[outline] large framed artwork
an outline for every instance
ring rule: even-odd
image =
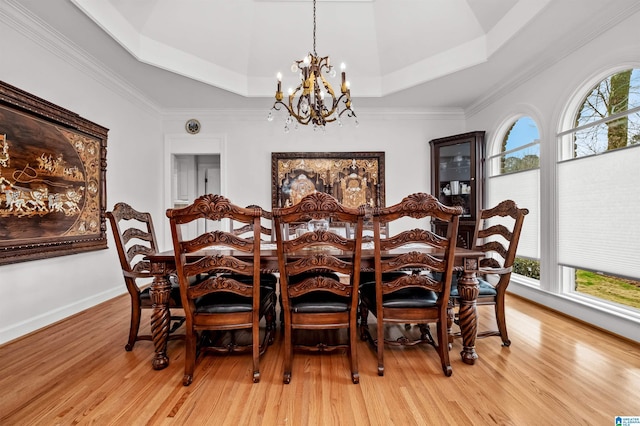
[[[384,152],[312,152],[298,153],[272,153],[272,208],[284,207],[297,204],[301,198],[311,192],[318,191],[331,194],[343,204],[352,207],[363,205],[374,207],[385,205],[384,160]]]
[[[106,207],[106,153],[108,129],[87,120],[74,113],[0,81],[0,265],[107,248],[105,215]]]

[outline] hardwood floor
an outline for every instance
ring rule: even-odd
[[[385,377],[378,377],[375,354],[365,341],[358,345],[360,385],[351,384],[347,353],[319,354],[295,353],[291,384],[283,385],[282,345],[280,333],[261,361],[261,382],[253,385],[250,355],[206,356],[198,361],[192,386],[182,387],[183,341],[169,342],[170,367],[161,371],[151,370],[152,342],[137,342],[133,352],[125,352],[129,317],[128,297],[122,296],[33,334],[0,347],[0,425],[98,424],[103,425],[171,424],[278,425],[428,425],[445,424],[556,425],[613,425],[615,415],[640,416],[640,345],[617,338],[511,295],[507,298],[507,317],[512,344],[510,348],[501,347],[498,336],[479,340],[476,348],[480,358],[473,367],[460,361],[461,341],[457,339],[451,351],[453,376],[444,377],[434,347],[390,348],[385,351]],[[481,307],[481,324],[492,317]]]

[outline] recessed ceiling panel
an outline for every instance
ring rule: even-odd
[[[71,0],[85,13],[140,61],[246,96],[272,96],[275,75],[279,70],[285,77],[285,85],[292,62],[313,50],[313,3],[308,0],[244,0],[222,1],[194,0]],[[493,50],[486,48],[489,37],[493,46],[500,46],[524,25],[550,0],[367,0],[359,1],[323,0],[316,3],[316,52],[322,56],[330,56],[335,66],[344,61],[348,66],[348,74],[361,96],[383,96],[486,61]],[[491,32],[504,19],[519,20],[508,24],[517,31]],[[516,4],[532,13],[507,14]]]

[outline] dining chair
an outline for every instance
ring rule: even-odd
[[[254,209],[258,208],[262,211],[260,223],[260,230],[259,234],[261,243],[272,243],[275,239],[275,234],[272,230],[272,213],[267,210],[263,209],[258,205],[252,204],[245,207],[248,209]],[[230,218],[231,226],[231,232],[235,235],[250,239],[254,238],[254,224],[252,223],[248,224],[243,222],[239,222]],[[266,285],[272,287],[276,290],[278,279],[275,271],[261,271],[261,285]],[[237,278],[247,280],[247,277],[240,276]]]
[[[275,242],[276,235],[273,229],[273,213],[255,204],[247,205],[247,208],[255,208],[257,207],[262,208],[261,233],[261,237],[263,241],[268,241]],[[286,229],[285,238],[296,236],[299,229],[305,230],[309,227],[307,223],[296,223],[294,224],[289,224]],[[233,234],[240,235],[252,231],[252,225],[240,225],[232,223]]]
[[[501,202],[493,208],[481,210],[474,234],[474,250],[485,252],[486,256],[480,260],[478,277],[479,285],[479,294],[477,300],[477,305],[494,305],[497,330],[486,330],[478,331],[477,338],[481,338],[489,336],[501,336],[503,346],[509,346],[511,343],[508,337],[505,312],[505,298],[506,290],[509,284],[521,232],[525,217],[530,211],[525,208],[520,208],[513,200],[506,200]],[[453,313],[459,305],[460,296],[458,290],[456,277],[454,277],[451,292],[451,306],[450,319],[457,323],[457,314]],[[450,341],[461,334],[450,332]]]
[[[272,229],[273,225],[272,214],[270,211],[261,208],[259,205],[253,204],[246,206],[246,208],[260,208],[262,212],[260,224],[260,233],[261,243],[272,243],[275,239],[275,233]],[[234,235],[241,236],[251,239],[253,236],[254,223],[248,224],[230,219],[230,225],[231,231]],[[274,297],[278,298],[278,278],[277,271],[261,271],[260,278],[260,285],[267,286],[274,288]],[[253,277],[245,277],[238,275],[233,278],[246,282]],[[282,304],[280,298],[280,304],[281,326],[282,324]]]
[[[346,347],[349,356],[352,382],[359,383],[359,377],[356,351],[357,339],[357,322],[358,290],[362,244],[362,227],[365,209],[345,207],[329,194],[317,192],[304,196],[300,202],[290,207],[274,209],[273,214],[275,225],[276,239],[284,317],[284,383],[291,383],[293,350],[328,351]],[[315,334],[321,341],[314,344],[302,340],[300,331],[319,331],[348,329],[347,342],[337,340],[327,335]],[[314,225],[312,229],[291,239],[283,234],[290,223],[310,222]],[[355,231],[352,238],[332,232],[327,225],[331,221],[349,223]]]
[[[365,209],[366,213],[364,221],[363,232],[363,243],[373,244],[374,238],[374,226],[372,218],[373,209],[367,206]],[[368,270],[364,271],[361,271],[360,278],[360,283],[370,282],[375,280],[375,272],[372,270]],[[384,279],[389,280],[397,278],[408,273],[405,271],[395,271],[386,273]],[[388,235],[388,224],[380,224],[380,232],[381,238],[386,238]]]
[[[365,215],[363,227],[363,243],[372,243],[374,238],[373,235],[373,226],[372,217],[373,207],[365,204],[363,206],[365,210]],[[381,228],[382,235],[386,235],[388,231],[388,227],[384,224]],[[345,229],[348,235],[352,234],[352,230],[350,229],[349,224],[345,224]]]
[[[188,386],[193,380],[196,359],[199,354],[205,352],[224,353],[251,352],[253,360],[253,383],[260,381],[259,358],[273,341],[275,314],[275,292],[272,287],[260,285],[260,219],[262,212],[260,208],[244,208],[231,203],[226,197],[210,194],[198,197],[191,205],[181,208],[167,210],[171,231],[180,293],[186,316],[185,367],[183,385]],[[201,219],[220,223],[228,219],[253,225],[253,233],[250,238],[243,238],[220,228],[203,232],[192,239],[183,238],[183,226]],[[236,338],[236,331],[251,330],[251,341],[247,345]],[[233,253],[252,253],[252,261],[239,260]],[[260,321],[265,318],[266,326],[261,340]],[[229,331],[230,339],[217,338]],[[250,282],[244,279],[235,279],[239,276],[252,278]]]
[[[274,241],[275,236],[272,230],[272,213],[258,205],[254,204],[250,204],[245,208],[260,208],[262,212],[260,224],[260,237],[262,241]],[[230,220],[231,224],[232,234],[239,236],[244,236],[248,238],[253,238],[253,223],[249,224],[232,220]]]
[[[105,213],[109,219],[126,287],[131,299],[131,315],[128,341],[124,348],[130,352],[138,340],[153,340],[150,334],[139,335],[142,309],[151,310],[153,306],[150,295],[150,284],[153,277],[150,271],[150,262],[145,260],[145,256],[157,252],[156,236],[151,215],[146,212],[140,212],[123,202],[118,202],[111,211]],[[173,276],[169,299],[169,308],[181,308],[181,304],[178,284]],[[170,316],[169,339],[183,338],[185,336],[172,334],[185,322],[185,316]]]
[[[448,351],[447,313],[459,219],[463,209],[459,207],[448,207],[429,194],[415,192],[393,206],[376,209],[373,214],[374,236],[375,280],[362,283],[360,287],[360,320],[361,338],[371,342],[377,353],[378,365],[378,375],[384,375],[384,345],[409,346],[426,343],[435,347],[440,358],[443,372],[447,377],[452,374]],[[448,225],[446,237],[437,236],[428,226],[427,217],[439,219]],[[390,328],[401,324],[417,324],[421,334],[407,332],[398,327],[399,337],[393,340]],[[382,237],[381,227],[395,221],[401,222],[404,230]],[[369,329],[369,313],[377,320],[375,338]],[[429,328],[430,323],[436,323],[437,341],[433,337]],[[441,252],[442,256],[435,256],[436,252]],[[407,271],[411,274],[400,273]]]

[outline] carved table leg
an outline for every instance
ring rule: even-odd
[[[478,357],[475,348],[475,344],[477,333],[477,308],[476,303],[479,292],[479,287],[475,271],[477,262],[476,259],[465,259],[465,270],[464,274],[458,281],[458,289],[460,297],[459,319],[459,323],[463,340],[463,349],[460,353],[463,361],[468,364],[473,365]]]
[[[166,353],[170,322],[170,313],[168,308],[171,286],[165,275],[155,275],[150,291],[150,295],[153,305],[153,310],[151,316],[151,328],[152,336],[155,348],[155,353],[152,361],[152,365],[155,370],[160,370],[166,368],[169,363],[169,359]]]

